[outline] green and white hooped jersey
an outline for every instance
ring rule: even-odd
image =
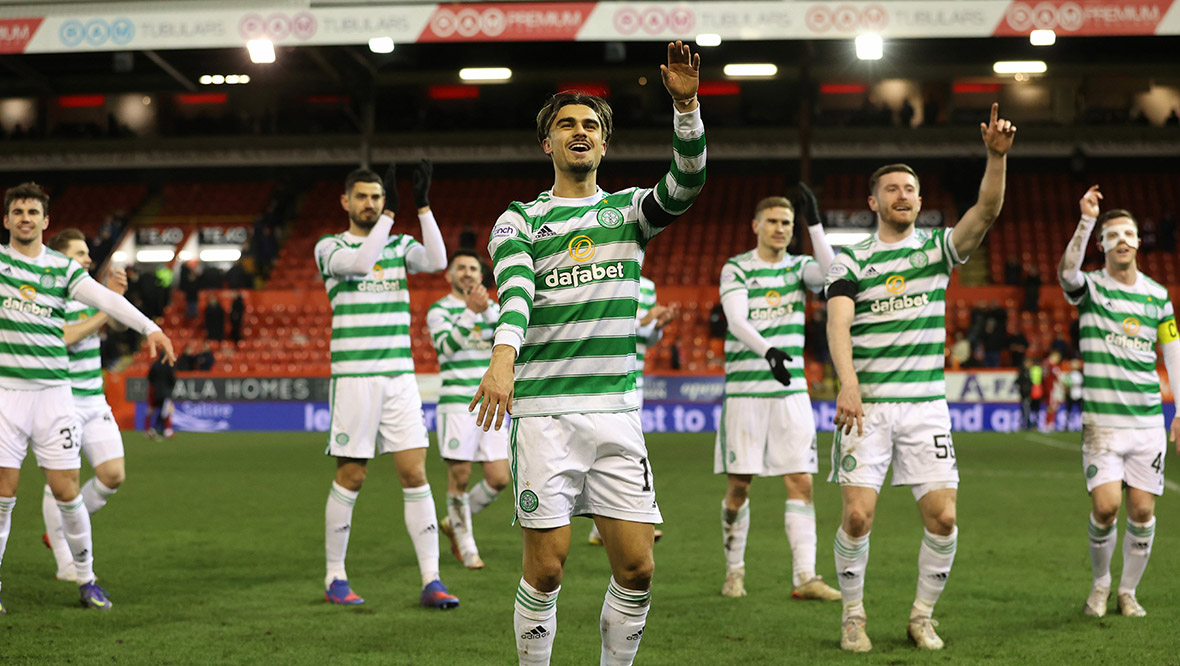
[[[411,236],[399,234],[391,235],[373,268],[365,276],[336,276],[328,273],[331,256],[340,249],[359,249],[363,238],[346,232],[322,237],[314,248],[317,266],[323,277],[332,308],[331,373],[333,377],[390,375],[413,373],[414,367],[411,351],[409,293],[407,285],[406,255],[421,244]]]
[[[1078,306],[1080,343],[1083,361],[1083,424],[1119,428],[1164,428],[1160,382],[1156,367],[1156,344],[1176,340],[1176,319],[1166,288],[1139,271],[1135,285],[1125,285],[1111,278],[1104,269],[1083,274],[1084,292],[1065,295],[1069,302]]]
[[[840,292],[831,290],[834,283],[846,281],[855,288],[855,313],[851,328],[853,362],[864,402],[903,402],[945,400],[945,296],[950,274],[956,264],[966,262],[957,255],[952,239],[952,229],[915,229],[907,239],[891,244],[881,242],[875,233],[861,243],[843,248],[836,256],[828,272],[826,283],[829,299]]]
[[[648,278],[640,276],[640,291],[636,321],[637,328],[641,328],[639,323],[657,303],[656,288],[654,282]],[[637,388],[642,396],[646,349],[650,343],[655,344],[660,336],[653,332],[651,338],[641,335],[637,335],[636,342],[636,378]]]
[[[729,259],[722,268],[720,280],[720,296],[737,291],[746,291],[748,300],[748,321],[770,345],[789,354],[793,359],[787,366],[797,378],[803,376],[804,366],[803,354],[806,288],[803,275],[807,265],[815,261],[811,256],[786,254],[782,261],[772,264],[759,259],[755,249]],[[792,386],[785,386],[775,379],[766,360],[751,350],[728,330],[725,339],[725,397],[774,397],[807,392],[806,382],[792,382]]]
[[[97,334],[92,334],[68,346],[69,371],[72,392],[75,397],[104,396],[100,349],[101,340]],[[65,325],[77,324],[98,314],[99,310],[72,299],[67,303],[65,319]]]
[[[441,386],[438,404],[439,412],[466,412],[490,363],[495,328],[499,318],[499,306],[489,299],[489,307],[482,313],[475,313],[467,309],[465,302],[452,293],[432,304],[427,313],[427,323],[440,365]]]
[[[494,343],[520,345],[515,368],[514,417],[637,410],[641,401],[636,385],[636,341],[641,269],[647,243],[665,228],[649,221],[640,206],[650,192],[666,224],[691,206],[705,180],[705,139],[699,113],[677,114],[673,162],[666,176],[652,189],[630,188],[610,194],[600,190],[587,198],[573,199],[557,197],[549,190],[530,203],[514,202],[496,222],[488,242],[501,303],[501,316]]]
[[[0,387],[15,390],[36,390],[69,384],[70,366],[63,334],[67,302],[78,285],[89,276],[78,263],[47,247],[38,258],[26,257],[6,245],[0,247]]]

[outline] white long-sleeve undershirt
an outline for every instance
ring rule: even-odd
[[[1066,248],[1059,271],[1059,280],[1066,293],[1076,292],[1084,286],[1081,268],[1085,255],[1085,250],[1097,218],[1083,215],[1080,219],[1074,234]]]
[[[418,215],[422,230],[422,246],[416,246],[407,253],[406,260],[407,269],[413,272],[436,272],[446,269],[448,264],[445,243],[437,222],[429,208],[423,213]]]
[[[71,297],[85,304],[96,308],[128,327],[139,332],[145,336],[161,330],[159,326],[150,320],[121,295],[109,290],[90,277],[85,275],[79,282],[71,294]]]
[[[727,321],[729,331],[741,342],[760,357],[765,356],[771,345],[754,327],[748,320],[748,295],[746,291],[739,289],[727,293],[722,296],[721,301]]]

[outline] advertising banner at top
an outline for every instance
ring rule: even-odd
[[[25,14],[21,7],[0,9],[0,53],[32,53],[219,48],[243,46],[248,39],[268,39],[281,46],[367,44],[371,37],[389,37],[396,43],[437,42],[576,41],[644,41],[691,40],[701,33],[715,34],[726,40],[849,39],[869,31],[890,38],[980,37],[1026,35],[1034,29],[1053,29],[1063,36],[1180,35],[1180,13],[1173,0],[1082,0],[1026,2],[1007,0],[890,0],[886,2],[764,2],[739,0],[732,2],[532,2],[372,5],[294,9],[286,5],[269,8],[252,3],[241,9],[209,10],[165,10],[151,6],[112,13],[89,13],[81,5],[43,16]]]

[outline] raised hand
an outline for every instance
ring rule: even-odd
[[[809,187],[803,182],[799,180],[798,185],[800,191],[800,195],[795,207],[797,214],[796,220],[801,216],[808,227],[820,224],[822,222],[819,211],[817,199]]]
[[[396,176],[396,163],[390,163],[383,177],[383,185],[385,192],[385,213],[391,216],[396,213],[400,206],[400,199],[398,194]]]
[[[997,156],[1004,156],[1013,144],[1016,128],[1010,121],[998,117],[998,103],[992,103],[989,124],[980,123],[982,138],[989,152]]]
[[[675,102],[687,103],[696,96],[699,84],[700,56],[692,53],[690,47],[679,40],[668,44],[668,65],[661,65],[661,76],[664,86]]]
[[[1092,185],[1079,202],[1082,216],[1097,218],[1100,213],[1100,207],[1099,203],[1103,196],[1099,190],[1099,185]]]
[[[428,193],[431,185],[433,168],[432,163],[428,158],[422,158],[419,164],[412,173],[412,186],[414,194],[415,204],[418,209],[429,207]]]
[[[658,314],[658,326],[662,327],[675,320],[679,313],[679,309],[677,305],[673,304],[663,308],[662,312]]]
[[[104,282],[104,286],[111,291],[120,295],[124,295],[128,287],[128,282],[125,270],[121,268],[114,268],[110,273]]]

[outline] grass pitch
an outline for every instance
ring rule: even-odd
[[[511,499],[505,494],[476,519],[476,534],[487,569],[466,572],[441,540],[443,578],[463,604],[449,613],[418,608],[418,571],[402,517],[401,494],[389,458],[376,461],[356,507],[348,563],[352,585],[368,601],[361,607],[333,607],[323,601],[323,510],[335,465],[323,453],[323,434],[208,434],[183,434],[158,445],[127,434],[129,480],[94,521],[98,572],[116,607],[109,614],[81,609],[73,585],[55,581],[52,555],[40,544],[42,475],[28,459],[3,568],[3,598],[11,612],[0,619],[0,662],[7,664],[515,664],[511,606],[520,571],[520,531],[511,525]],[[748,597],[734,600],[719,596],[725,573],[718,518],[724,480],[712,474],[712,434],[649,436],[666,537],[657,545],[653,603],[637,664],[1180,664],[1180,642],[1175,619],[1180,609],[1180,498],[1175,483],[1161,499],[1153,557],[1138,593],[1148,617],[1089,619],[1080,613],[1090,585],[1086,524],[1088,508],[1076,435],[956,435],[961,474],[959,550],[950,581],[936,612],[947,648],[940,653],[917,653],[906,641],[904,629],[916,582],[916,561],[922,530],[914,502],[906,488],[885,488],[878,510],[865,591],[873,653],[852,656],[838,651],[840,605],[790,600],[790,553],[783,531],[784,489],[778,479],[758,479],[751,494],[752,528],[746,559]],[[554,664],[597,664],[599,645],[597,621],[609,574],[604,552],[583,542],[590,522],[577,518],[560,604]],[[816,487],[819,573],[835,583],[831,546],[840,511],[838,488],[822,480],[828,464],[823,454]],[[446,485],[443,465],[432,448],[428,472],[440,512]],[[1121,544],[1115,556],[1115,581],[1121,566]],[[821,454],[830,447],[830,435],[821,435]]]

